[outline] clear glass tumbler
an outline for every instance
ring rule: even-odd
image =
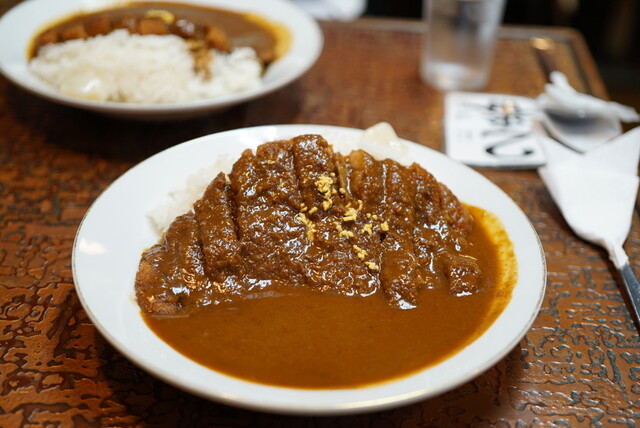
[[[497,29],[502,20],[505,0],[424,0],[424,18],[426,25],[422,46],[420,70],[423,80],[439,90],[480,90],[486,85],[491,67]]]

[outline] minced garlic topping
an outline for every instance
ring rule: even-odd
[[[350,231],[346,230],[342,230],[339,232],[339,236],[347,238],[352,238],[354,235],[354,233]]]
[[[306,225],[307,229],[307,236],[309,240],[313,241],[315,237],[316,228],[314,223],[310,220],[308,219],[304,213],[300,212],[295,218],[297,220],[301,222]]]
[[[332,173],[328,175],[320,175],[314,183],[318,191],[323,197],[322,207],[326,212],[333,204],[332,195],[340,194],[344,195],[348,193],[344,188],[340,188],[337,192],[334,186],[336,173]],[[359,213],[363,208],[364,205],[362,200],[357,200],[357,207],[349,206],[340,221],[335,221],[334,224],[339,237],[349,239],[355,237],[354,232],[343,229],[342,222],[356,221]],[[307,226],[307,235],[309,239],[313,241],[316,233],[316,225],[303,213],[307,212],[310,215],[318,211],[317,206],[310,209],[303,203],[300,207],[300,212],[295,218]],[[375,271],[379,271],[380,267],[373,261],[365,261],[368,255],[367,251],[353,244],[353,248],[357,253],[357,257],[364,262],[368,268]],[[373,236],[373,230],[374,224],[370,222],[362,226],[360,233]],[[366,217],[375,221],[380,221],[379,216],[375,214],[366,213]],[[380,224],[380,229],[385,232],[389,230],[388,223],[385,221]]]
[[[365,262],[366,266],[370,269],[375,271],[379,271],[380,269],[380,268],[376,263],[369,261],[370,262]]]
[[[363,260],[367,257],[368,253],[367,251],[361,248],[356,245],[353,245],[353,247],[357,252],[357,256],[362,260]]]
[[[372,227],[373,227],[372,223],[366,223],[362,228],[362,233],[366,233],[370,236],[372,236],[373,232]]]
[[[352,238],[354,235],[354,233],[350,231],[346,230],[343,229],[341,223],[336,221],[334,224],[338,233],[340,237],[348,238]]]
[[[333,202],[331,196],[336,192],[333,188],[334,179],[330,176],[320,175],[315,183],[318,190],[322,195],[324,200],[323,203],[323,209],[326,211],[332,206]]]
[[[348,208],[348,209],[344,216],[342,220],[345,222],[351,221],[355,221],[357,219],[357,215],[358,213],[356,209],[352,207],[350,208]]]

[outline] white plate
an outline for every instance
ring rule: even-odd
[[[274,22],[284,25],[291,33],[291,46],[285,55],[270,65],[263,78],[263,84],[258,88],[237,94],[216,98],[181,103],[157,105],[147,104],[129,104],[113,102],[99,102],[66,96],[47,85],[28,69],[28,49],[33,36],[47,24],[73,13],[107,8],[111,5],[123,4],[122,0],[27,0],[13,8],[0,19],[0,40],[6,41],[0,45],[0,72],[17,85],[35,94],[51,101],[74,107],[111,115],[139,119],[173,119],[197,116],[227,108],[268,94],[292,82],[308,70],[316,61],[322,49],[323,37],[318,25],[311,17],[288,0],[171,0],[171,2],[196,4],[237,11],[254,12]]]
[[[465,202],[492,212],[500,218],[513,242],[518,264],[518,281],[509,304],[495,322],[481,337],[447,360],[415,375],[372,387],[336,390],[305,390],[266,386],[236,379],[206,368],[184,357],[156,336],[144,323],[134,297],[134,280],[141,252],[157,241],[157,237],[146,216],[174,190],[187,181],[188,176],[213,164],[217,159],[232,156],[234,160],[247,148],[255,148],[261,143],[308,133],[322,134],[329,142],[347,138],[357,138],[363,131],[353,129],[314,125],[275,125],[235,130],[206,136],[175,146],[157,154],[134,167],[118,179],[95,201],[81,223],[73,248],[73,273],[77,292],[84,307],[100,332],[125,356],[160,379],[197,395],[228,404],[260,410],[296,414],[333,414],[372,411],[417,401],[442,393],[474,378],[503,358],[522,338],[537,315],[545,289],[546,270],[543,252],[536,233],[525,215],[507,195],[480,174],[436,151],[408,142],[408,156],[430,171]]]

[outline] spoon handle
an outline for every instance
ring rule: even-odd
[[[551,39],[547,37],[532,37],[530,40],[530,45],[535,54],[538,61],[546,76],[547,81],[550,81],[550,74],[554,71],[560,71],[556,63],[554,55],[555,51],[555,42]]]
[[[635,316],[636,324],[640,326],[640,284],[637,279],[629,264],[627,262],[620,270],[620,274],[622,278],[624,286],[630,299],[633,312]]]

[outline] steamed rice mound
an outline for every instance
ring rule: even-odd
[[[192,55],[185,40],[175,35],[141,35],[131,34],[126,30],[116,30],[109,34],[97,36],[85,40],[79,39],[44,46],[30,63],[31,70],[39,77],[65,95],[92,100],[148,104],[177,103],[217,97],[246,91],[261,86],[262,66],[253,49],[246,47],[235,49],[229,54],[211,50],[212,59],[209,64],[210,78],[206,79],[196,74]]]

